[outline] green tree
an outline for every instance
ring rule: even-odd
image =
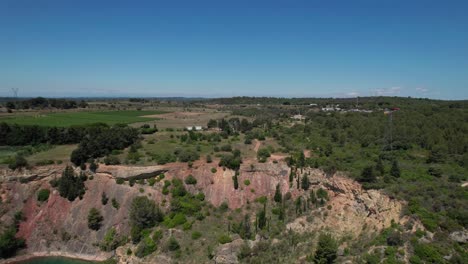
[[[63,172],[61,178],[57,182],[58,190],[61,196],[68,199],[70,201],[74,201],[78,197],[81,199],[85,192],[85,187],[83,182],[83,178],[75,176],[72,166],[67,166]]]
[[[96,161],[92,160],[92,162],[90,164],[89,169],[93,172],[95,173],[98,167],[98,164],[94,162]]]
[[[320,234],[318,243],[317,248],[314,255],[314,262],[318,264],[330,264],[334,263],[337,257],[337,253],[338,247],[337,243],[333,237],[329,234],[325,234],[324,233]]]
[[[239,186],[238,181],[238,172],[236,171],[234,176],[232,177],[233,179],[234,188],[237,190],[238,188],[238,184]]]
[[[399,165],[397,160],[394,160],[392,163],[392,168],[391,166],[390,174],[394,177],[399,178],[401,173],[400,170]]]
[[[154,201],[150,200],[145,196],[138,196],[133,199],[130,209],[130,223],[132,227],[132,239],[134,243],[139,242],[141,238],[141,231],[147,228],[150,228],[154,226],[158,223],[164,221],[164,216],[158,205],[156,205]]]
[[[19,168],[23,168],[28,166],[28,162],[27,161],[24,157],[24,156],[17,154],[9,163],[8,167],[13,170],[15,170]]]
[[[383,176],[385,173],[385,168],[383,162],[381,158],[379,158],[376,163],[375,170],[378,172],[380,176]]]
[[[99,210],[93,207],[94,208],[91,208],[88,214],[88,227],[91,229],[96,231],[100,229],[102,222],[104,219]]]
[[[280,189],[280,185],[278,184],[277,183],[274,197],[274,201],[277,203],[281,203],[282,199],[282,195]]]
[[[174,251],[179,249],[180,247],[180,245],[176,239],[172,236],[171,236],[168,241],[167,247],[170,251]]]
[[[310,182],[308,176],[305,174],[304,174],[301,180],[301,188],[304,190],[308,190],[310,186]]]
[[[14,227],[10,227],[3,231],[0,235],[0,258],[7,258],[12,256],[16,253],[17,249],[21,248],[25,246],[25,242],[24,239],[18,238],[16,238],[16,231]]]
[[[374,173],[373,168],[372,166],[368,166],[364,168],[361,174],[360,181],[363,182],[371,183],[376,181],[376,177]]]
[[[48,199],[50,194],[50,190],[46,189],[42,189],[38,192],[37,196],[37,200],[41,202],[49,200]]]

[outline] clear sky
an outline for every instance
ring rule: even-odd
[[[296,1],[292,0],[276,1],[216,0],[165,1],[9,0],[0,0],[0,96],[10,96],[12,87],[19,88],[19,96],[201,96],[208,97],[231,96],[283,96],[287,97],[392,95],[452,99],[468,99],[468,1],[420,1],[414,0],[332,1]]]

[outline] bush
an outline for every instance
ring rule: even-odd
[[[263,148],[259,149],[257,153],[257,157],[258,161],[264,163],[262,162],[266,162],[267,158],[270,157],[270,151],[266,148]]]
[[[132,227],[135,231],[132,234],[132,239],[134,242],[138,242],[140,238],[133,235],[138,233],[142,230],[153,227],[157,223],[163,221],[164,217],[162,212],[158,206],[156,205],[154,201],[150,200],[145,196],[138,196],[133,199],[130,209],[130,223]]]
[[[218,241],[220,244],[224,244],[232,242],[232,238],[228,235],[227,234],[223,234],[218,237]]]
[[[337,256],[338,245],[332,236],[328,234],[320,234],[317,249],[314,256],[315,263],[334,263]]]
[[[136,249],[135,254],[136,257],[142,258],[156,251],[157,247],[155,242],[148,236],[147,235],[141,242]]]
[[[122,184],[126,181],[122,178],[116,178],[116,183],[118,184]]]
[[[179,249],[180,247],[180,246],[177,240],[172,236],[171,236],[168,241],[167,247],[170,251],[174,251]]]
[[[46,189],[43,189],[39,190],[39,191],[37,195],[37,199],[39,202],[43,202],[48,200],[50,194],[50,190]]]
[[[194,175],[190,175],[185,179],[185,183],[189,185],[196,185],[197,181],[195,177],[192,176]]]
[[[8,166],[10,169],[15,170],[21,168],[27,167],[28,165],[28,163],[26,159],[21,155],[17,155],[9,162]]]
[[[108,198],[105,192],[102,192],[101,197],[101,201],[102,205],[106,205],[108,201]]]
[[[215,168],[211,168],[211,172],[214,173],[218,172],[217,171],[217,169]]]
[[[116,209],[119,209],[120,208],[120,204],[118,202],[115,198],[112,198],[111,202],[113,207]]]
[[[118,157],[113,155],[109,155],[111,156],[107,156],[104,160],[105,165],[119,165],[121,163]]]
[[[197,240],[198,239],[202,236],[201,232],[197,231],[193,231],[195,232],[192,232],[191,237],[193,240]]]
[[[249,186],[251,182],[249,181],[251,180],[248,179],[244,180],[244,184],[247,186]]]
[[[171,219],[168,215],[164,220],[164,225],[165,225],[169,228],[173,228],[180,225],[185,224],[187,221],[185,214],[181,213],[176,213]]]
[[[22,248],[26,245],[24,239],[18,238],[16,238],[16,231],[14,227],[10,227],[3,231],[0,235],[0,258],[7,258],[12,256],[16,253],[17,249]]]
[[[52,160],[43,160],[36,162],[35,165],[38,166],[44,166],[54,164],[54,161]]]
[[[91,229],[96,231],[100,229],[101,225],[102,220],[103,222],[103,217],[99,211],[99,210],[95,208],[91,208],[88,215],[88,227]]]

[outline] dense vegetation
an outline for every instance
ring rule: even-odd
[[[83,100],[77,101],[78,100],[59,99],[49,98],[37,97],[29,99],[16,101],[8,101],[5,106],[9,109],[43,109],[47,108],[66,109],[79,108],[85,108],[89,105]]]
[[[102,126],[96,126],[89,130],[86,136],[81,140],[77,149],[72,152],[71,157],[71,161],[77,166],[86,162],[90,159],[106,156],[112,152],[112,150],[121,150],[133,144],[137,139],[139,134],[137,129],[132,128],[122,125],[117,125],[112,127]]]
[[[84,182],[88,178],[83,174],[76,176],[71,166],[67,166],[63,172],[61,178],[50,181],[53,187],[57,187],[61,197],[67,198],[70,201],[74,201],[78,197],[81,199],[85,193],[85,187]]]

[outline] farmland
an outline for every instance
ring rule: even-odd
[[[134,110],[130,111],[105,111],[83,112],[71,112],[49,113],[36,113],[28,115],[11,115],[0,117],[0,122],[6,122],[11,124],[13,123],[21,125],[28,125],[51,126],[65,127],[77,125],[83,125],[102,122],[111,125],[119,123],[128,124],[132,123],[149,121],[157,119],[156,117],[147,117],[151,115],[163,114],[163,111],[139,111]]]

